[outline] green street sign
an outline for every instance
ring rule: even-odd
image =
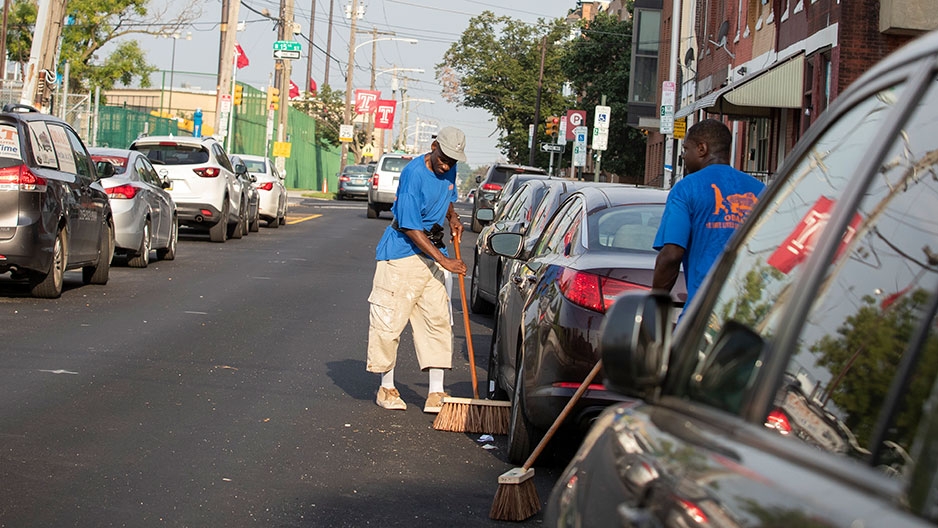
[[[283,51],[300,52],[302,48],[300,42],[294,41],[275,41],[273,45],[273,51]]]

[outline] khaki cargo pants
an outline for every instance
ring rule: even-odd
[[[408,321],[411,325],[418,363],[421,369],[452,367],[452,319],[450,301],[446,286],[445,271],[438,263],[427,257],[415,255],[401,259],[378,261],[373,282],[373,288],[368,300],[370,304],[370,320],[366,370],[370,372],[383,373],[395,368],[400,337]]]

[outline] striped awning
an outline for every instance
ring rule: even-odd
[[[680,118],[701,109],[709,113],[745,117],[768,117],[772,109],[781,108],[800,108],[802,104],[804,69],[804,54],[799,54],[734,83],[710,93],[676,112],[675,117]]]

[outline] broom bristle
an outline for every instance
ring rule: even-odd
[[[434,421],[433,428],[437,430],[454,432],[475,433],[482,433],[496,435],[503,435],[508,434],[510,417],[510,406],[507,402],[483,400],[472,400],[460,398],[454,399],[445,399],[440,411]]]
[[[490,512],[490,518],[495,520],[510,521],[523,521],[531,517],[540,511],[540,501],[532,478],[519,483],[505,484],[499,484]]]

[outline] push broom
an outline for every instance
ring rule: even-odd
[[[503,435],[508,433],[510,413],[510,402],[484,399],[479,398],[471,331],[470,330],[464,274],[459,274],[459,283],[463,317],[473,389],[473,399],[466,398],[444,397],[440,411],[432,424],[435,430],[455,432],[497,434]],[[460,238],[458,234],[454,239],[455,257],[460,260]]]
[[[602,360],[599,360],[564,407],[551,426],[524,463],[522,467],[513,469],[499,476],[498,481],[499,485],[490,512],[490,518],[497,520],[510,521],[524,521],[540,511],[541,505],[533,480],[534,472],[533,465],[535,461],[547,445],[552,437],[569,414],[582,395],[597,376],[602,366]]]

